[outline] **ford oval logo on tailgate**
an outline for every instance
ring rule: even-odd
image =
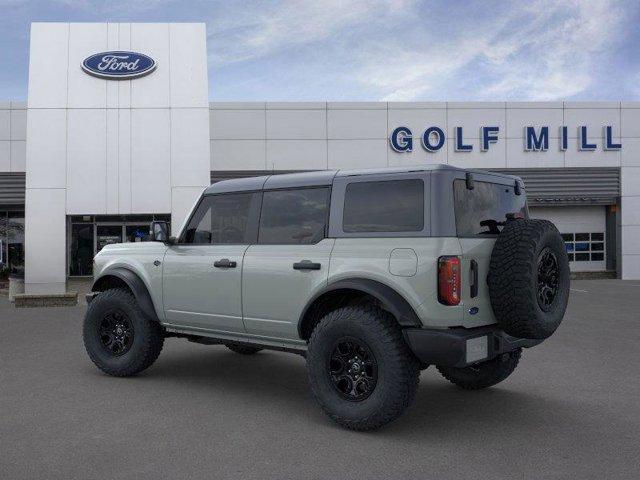
[[[150,57],[146,55],[134,52],[122,51],[112,51],[94,54],[88,57],[82,62],[82,67],[85,72],[94,76],[106,79],[130,79],[140,77],[150,73],[156,68],[156,62]]]

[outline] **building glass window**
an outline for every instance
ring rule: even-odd
[[[122,243],[122,226],[101,225],[97,225],[96,232],[96,254],[106,246],[111,244]]]
[[[0,211],[0,280],[4,280],[9,274],[8,257],[7,232],[7,217],[6,212]]]
[[[68,251],[68,271],[70,276],[89,276],[93,274],[93,256],[105,246],[109,244],[124,242],[140,242],[149,240],[150,223],[155,220],[170,222],[170,214],[154,214],[152,215],[79,215],[70,217],[70,231]]]
[[[605,261],[605,244],[604,240],[605,236],[604,232],[579,232],[577,233],[562,233],[561,235],[565,243],[565,246],[570,262]]]
[[[126,234],[125,237],[125,242],[141,242],[148,241],[150,236],[150,224],[144,225],[129,225],[125,227]]]
[[[24,212],[20,211],[0,211],[0,279],[4,279],[11,274],[24,274]]]
[[[24,274],[24,227],[25,223],[24,212],[8,212],[7,226],[8,262],[9,268],[11,273]]]

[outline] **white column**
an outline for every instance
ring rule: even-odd
[[[65,288],[66,272],[65,260],[66,256],[65,218],[66,212],[66,131],[67,111],[63,109],[29,109],[28,125],[25,221],[25,293],[63,293]]]
[[[67,215],[82,215],[171,213],[177,226],[187,214],[195,198],[209,182],[210,162],[206,33],[204,24],[158,24],[34,23],[31,30],[26,166],[27,172],[26,210],[26,292],[43,294],[64,292],[67,273]],[[88,75],[80,68],[84,58],[108,50],[131,50],[149,55],[157,62],[157,69],[145,77],[120,81],[107,80]],[[0,143],[0,169],[4,161]],[[2,137],[2,120],[0,116],[0,137]]]
[[[621,279],[640,280],[640,102],[621,102],[621,132],[622,140],[621,163],[621,215],[620,219],[621,227]]]
[[[621,215],[621,246],[622,256],[621,275],[622,279],[632,280],[636,280],[640,279],[640,166],[636,167],[622,167],[621,172],[622,180]]]
[[[204,24],[170,24],[170,112],[171,215],[172,227],[172,234],[177,235],[184,221],[204,188],[210,184],[210,153],[208,85],[206,49],[206,33]]]
[[[69,45],[69,25],[65,23],[34,23],[31,28],[26,149],[25,249],[25,291],[32,294],[47,293],[61,293],[65,291],[66,272],[66,139],[68,78],[67,74]]]
[[[66,284],[66,256],[65,189],[55,188],[28,188],[26,192],[25,245],[25,292],[29,294],[47,294],[64,293]]]

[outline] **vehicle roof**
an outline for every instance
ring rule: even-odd
[[[280,174],[275,173],[271,175],[224,180],[211,185],[205,190],[203,194],[212,194],[269,189],[278,189],[283,188],[332,185],[334,177],[340,177],[417,172],[440,171],[453,171],[479,173],[517,179],[518,177],[506,174],[474,169],[466,169],[444,164],[432,164],[430,165],[421,165],[397,167],[387,167],[364,169],[322,170],[296,173]]]

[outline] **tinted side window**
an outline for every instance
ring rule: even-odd
[[[465,180],[457,179],[454,183],[454,195],[457,236],[495,235],[499,234],[506,219],[507,214],[511,213],[528,217],[525,194],[515,195],[514,187],[510,186],[476,181],[473,190],[467,189]]]
[[[306,188],[264,192],[260,222],[258,242],[262,244],[314,244],[324,238],[327,225],[330,193],[329,188]]]
[[[411,232],[424,230],[424,182],[419,179],[400,180],[350,183],[346,188],[344,208],[343,227],[344,232]]]
[[[189,223],[185,232],[183,243],[196,244],[233,244],[250,243],[248,236],[248,222],[254,193],[243,193],[241,194],[227,194],[207,196],[201,201]]]

